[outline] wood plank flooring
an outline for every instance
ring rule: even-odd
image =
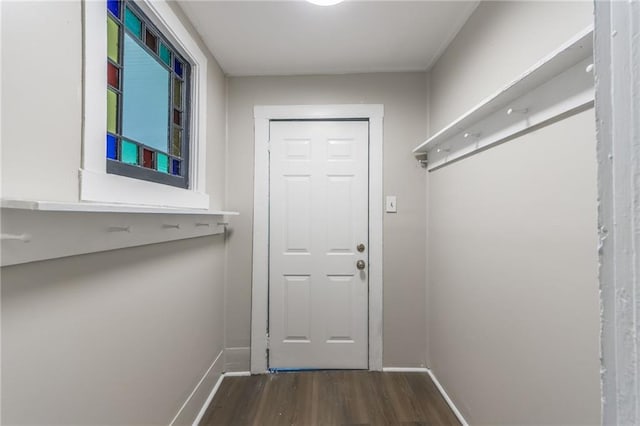
[[[204,415],[199,425],[222,426],[258,425],[262,426],[301,425],[460,425],[458,421],[427,374],[417,373],[373,372],[365,371],[316,371],[308,372],[282,373],[244,377],[226,377]]]

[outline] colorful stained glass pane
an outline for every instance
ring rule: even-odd
[[[180,129],[176,127],[173,128],[172,137],[171,150],[171,154],[175,156],[182,156],[181,147],[182,149],[182,133],[181,129]]]
[[[174,109],[173,114],[173,120],[174,124],[179,125],[181,124],[181,112],[177,110]]]
[[[174,106],[178,108],[182,108],[182,81],[176,78],[174,78]]]
[[[121,161],[124,163],[136,165],[138,164],[138,145],[134,143],[130,142],[126,140],[122,140],[121,145],[121,157],[122,155]]]
[[[107,19],[107,44],[108,49],[107,51],[109,59],[117,63],[119,62],[119,26],[113,18],[109,17]]]
[[[153,155],[153,151],[147,149],[143,149],[143,152],[142,165],[147,168],[154,168]]]
[[[171,173],[174,175],[180,175],[180,172],[181,164],[180,160],[174,159],[172,159],[172,166]]]
[[[120,15],[120,2],[117,0],[107,0],[107,7],[108,9],[114,16],[119,17]]]
[[[167,152],[169,136],[169,115],[167,110],[169,97],[169,91],[170,73],[154,57],[131,37],[128,33],[124,38],[124,58],[122,82],[123,91],[122,122],[122,135],[130,138],[159,151]]]
[[[107,134],[106,138],[107,158],[116,160],[117,158],[117,140],[115,136]]]
[[[153,33],[148,30],[150,29],[146,29],[145,44],[155,53],[157,50],[157,38]]]
[[[113,87],[117,89],[119,88],[119,70],[116,66],[109,62],[108,65],[108,84]]]
[[[168,173],[169,165],[168,156],[164,154],[160,153],[156,153],[156,169],[161,172]]]
[[[181,77],[183,76],[183,64],[177,59],[175,59],[174,62],[174,70],[177,75]]]
[[[117,133],[117,112],[118,96],[115,92],[111,90],[107,90],[107,131],[113,133]]]
[[[164,43],[160,43],[159,54],[159,55],[163,62],[169,66],[170,66],[171,60],[171,53],[169,49]]]
[[[139,38],[142,38],[141,22],[139,18],[128,8],[126,8],[125,15],[125,26],[134,34]]]

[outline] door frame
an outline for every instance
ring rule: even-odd
[[[254,203],[253,226],[251,336],[251,374],[260,374],[268,372],[267,350],[268,344],[268,307],[269,257],[269,129],[271,120],[339,119],[369,119],[369,276],[368,317],[368,358],[369,370],[382,371],[383,257],[383,127],[384,106],[380,104],[344,104],[340,105],[254,105]],[[378,173],[370,173],[373,169]]]

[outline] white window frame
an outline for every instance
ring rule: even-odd
[[[251,374],[267,373],[268,323],[269,213],[269,128],[271,119],[369,119],[369,260],[368,351],[369,371],[382,371],[383,345],[383,216],[383,128],[384,106],[380,104],[343,104],[341,105],[296,105],[254,106],[255,147],[254,154],[254,203],[253,226],[252,293],[251,340]]]
[[[207,57],[166,1],[141,0],[136,3],[159,30],[191,64],[191,108],[189,164],[189,185],[188,189],[107,173],[106,169],[107,65],[107,12],[106,1],[84,1],[84,36],[83,121],[82,164],[80,171],[80,201],[117,203],[177,208],[209,209],[209,197],[205,189],[206,174],[206,125],[207,103]]]

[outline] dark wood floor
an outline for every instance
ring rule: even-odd
[[[421,373],[403,373],[356,371],[315,371],[225,378],[199,425],[258,425],[262,426],[299,425],[460,425],[428,375]]]

